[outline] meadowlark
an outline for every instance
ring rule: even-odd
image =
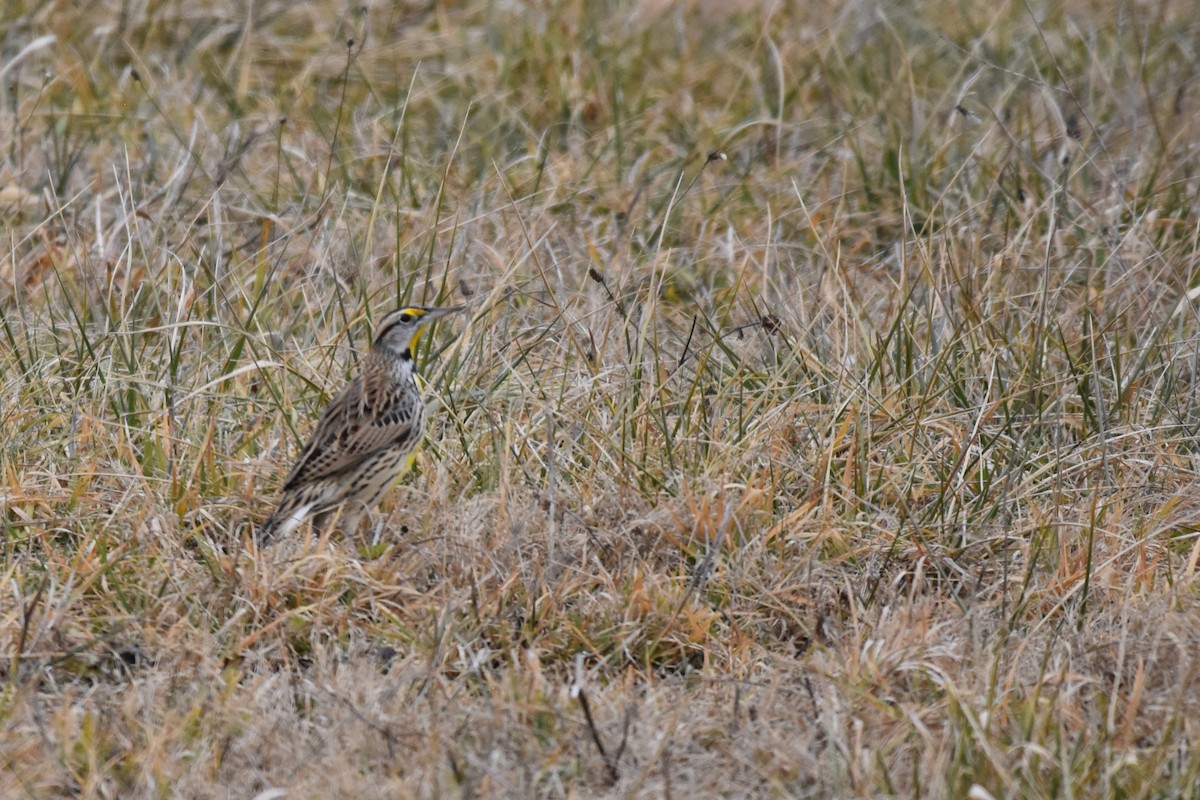
[[[286,535],[311,515],[317,528],[323,526],[338,506],[344,506],[343,531],[355,531],[364,514],[375,506],[385,492],[411,467],[424,430],[425,412],[420,379],[414,368],[412,349],[425,327],[441,317],[461,311],[463,307],[432,307],[410,306],[393,311],[383,318],[358,374],[326,408],[317,427],[283,485],[279,505],[257,533],[260,545]]]

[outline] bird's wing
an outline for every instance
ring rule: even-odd
[[[394,446],[412,436],[419,398],[402,395],[388,395],[372,405],[359,386],[360,378],[356,378],[327,408],[315,432],[305,447],[281,490],[286,491],[334,476],[356,465],[376,452]]]

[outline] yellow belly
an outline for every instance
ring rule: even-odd
[[[413,469],[417,457],[418,445],[404,460],[403,465],[403,469],[397,477],[397,481],[402,477]]]

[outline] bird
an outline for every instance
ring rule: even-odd
[[[357,375],[327,406],[319,422],[281,488],[277,507],[257,533],[260,546],[287,535],[310,516],[316,528],[322,528],[339,506],[345,506],[341,530],[354,532],[364,515],[375,507],[386,491],[411,468],[424,431],[425,411],[421,380],[414,367],[412,349],[426,327],[434,321],[463,310],[465,306],[406,306],[390,312],[383,318]]]

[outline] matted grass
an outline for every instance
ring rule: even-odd
[[[1190,4],[928,0],[902,10],[873,3],[266,3],[245,9],[192,3],[8,4],[0,30],[0,309],[0,521],[0,795],[7,797],[1002,797],[1191,796],[1200,792],[1200,580],[1197,141],[1199,23]],[[322,407],[354,371],[375,319],[402,302],[467,302],[470,316],[436,326],[417,355],[430,384],[432,426],[419,465],[357,538],[297,536],[259,553],[247,544]]]

